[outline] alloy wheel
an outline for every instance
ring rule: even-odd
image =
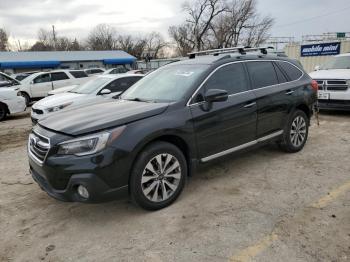
[[[298,116],[293,120],[290,133],[291,144],[292,142],[293,146],[298,147],[302,145],[305,140],[307,131],[306,122],[304,118],[300,116]]]
[[[164,201],[168,199],[172,196],[179,186],[181,178],[181,168],[178,159],[174,156],[168,153],[162,153],[164,154],[159,154],[154,157],[148,162],[143,171],[141,181],[141,186],[143,194],[150,200],[153,202],[159,202]]]

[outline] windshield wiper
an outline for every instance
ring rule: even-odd
[[[136,98],[124,99],[125,100],[129,101],[144,102],[151,103],[155,103],[155,101],[151,100],[143,99],[135,97]]]

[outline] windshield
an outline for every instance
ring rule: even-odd
[[[333,57],[320,68],[325,70],[332,69],[350,69],[350,56],[340,56],[338,57]]]
[[[209,66],[207,65],[168,65],[160,68],[142,79],[136,83],[123,94],[121,98],[127,100],[170,102],[177,101],[181,99],[198,78]]]
[[[95,93],[112,79],[105,77],[97,77],[81,85],[76,87],[69,91],[69,92],[83,94],[90,94]]]

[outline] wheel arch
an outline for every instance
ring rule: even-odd
[[[164,135],[159,135],[148,140],[138,147],[137,152],[133,161],[132,166],[134,166],[135,162],[137,159],[139,155],[145,148],[151,144],[159,141],[166,142],[172,144],[178,148],[182,152],[185,157],[187,164],[187,169],[188,176],[190,176],[192,172],[191,164],[192,154],[190,146],[181,136],[172,134],[162,134]]]
[[[301,110],[302,111],[306,114],[309,119],[310,119],[312,115],[312,111],[310,110],[309,106],[305,105],[307,104],[301,103],[303,104],[300,104],[295,107],[297,110]]]

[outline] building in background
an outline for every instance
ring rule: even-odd
[[[72,69],[101,68],[111,68],[120,65],[129,65],[131,68],[135,64],[136,58],[123,51],[114,50],[112,51],[56,51],[24,52],[0,52],[0,71],[11,73],[15,73],[29,71],[39,71],[57,69]]]
[[[300,61],[307,72],[314,71],[316,66],[320,66],[329,60],[333,56],[338,54],[349,53],[350,51],[350,33],[327,33],[320,35],[307,35],[302,37],[302,43],[293,43],[287,44],[284,48],[285,53],[288,57],[296,59]]]

